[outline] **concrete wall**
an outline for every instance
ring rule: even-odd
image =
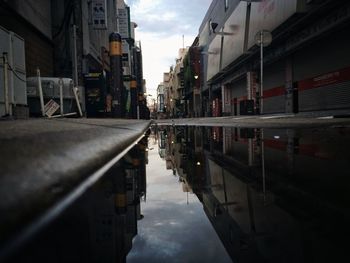
[[[83,55],[90,55],[97,61],[102,64],[102,54],[101,48],[109,49],[109,42],[108,38],[110,33],[116,31],[116,24],[115,9],[114,0],[106,0],[107,22],[107,29],[105,30],[94,29],[92,21],[91,2],[86,1],[82,1],[82,16],[83,38]]]
[[[42,0],[38,1],[21,1],[18,0],[14,1],[8,1],[4,4],[0,5],[0,25],[6,29],[14,32],[25,40],[25,55],[27,76],[32,76],[36,74],[36,68],[39,67],[43,76],[52,76],[53,72],[53,44],[51,41],[51,2]]]
[[[43,34],[47,37],[51,39],[52,35],[51,26],[51,1],[45,0],[12,0],[7,2],[7,4],[26,20]]]

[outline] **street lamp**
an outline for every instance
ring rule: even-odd
[[[255,42],[259,47],[260,45],[260,114],[264,113],[263,112],[263,48],[271,44],[272,40],[272,36],[270,32],[267,30],[262,30],[258,32],[257,32],[255,36]]]

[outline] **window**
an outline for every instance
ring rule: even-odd
[[[212,32],[211,24],[212,22],[211,18],[208,22],[209,34],[210,36]]]

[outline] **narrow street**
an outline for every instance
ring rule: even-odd
[[[53,263],[115,263],[172,262],[297,263],[350,262],[347,241],[350,231],[350,181],[350,2],[345,0],[161,0],[0,0],[0,263],[48,262]]]

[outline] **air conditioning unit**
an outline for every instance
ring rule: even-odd
[[[73,89],[74,85],[72,79],[68,78],[46,77],[41,77],[41,85],[43,94],[44,104],[53,99],[56,103],[60,104],[60,80],[63,84],[63,105],[64,113],[77,112],[77,106]],[[29,111],[32,116],[40,116],[41,112],[40,99],[40,95],[38,85],[38,77],[27,77],[27,97],[28,101]],[[78,87],[79,99],[81,104],[84,105],[84,93],[83,87]]]
[[[0,57],[6,52],[7,60],[7,84],[7,95],[5,99],[4,71],[4,66],[1,58],[0,69],[0,117],[5,115],[5,104],[9,106],[9,115],[16,115],[16,109],[23,107],[21,108],[26,108],[27,103],[26,84],[25,52],[25,46],[24,39],[12,32],[0,27]]]

